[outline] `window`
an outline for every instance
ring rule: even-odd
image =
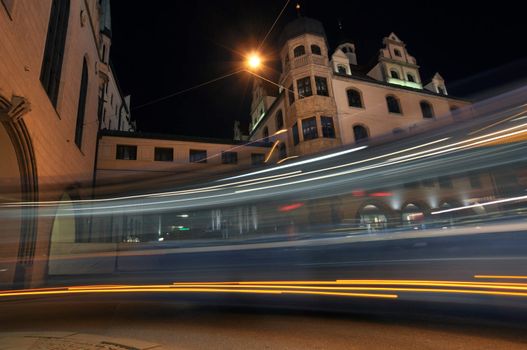
[[[280,143],[280,144],[278,148],[278,155],[280,160],[286,158],[287,156],[286,146],[285,143]]]
[[[388,110],[391,113],[395,113],[400,114],[402,113],[401,110],[400,106],[399,101],[396,97],[392,96],[387,96],[386,99]]]
[[[356,125],[353,127],[354,139],[355,137],[355,142],[359,142],[362,141],[367,140],[369,136],[368,133],[367,129],[364,126],[360,125]]]
[[[327,79],[323,77],[321,77],[315,76],[315,81],[316,85],[317,95],[325,96],[329,96],[327,81]]]
[[[304,140],[309,140],[318,138],[318,133],[317,128],[316,117],[312,117],[302,120],[302,122],[303,136]]]
[[[206,163],[207,161],[207,151],[205,150],[191,150],[193,149],[189,150],[189,162],[194,163]]]
[[[269,141],[269,131],[267,125],[265,128],[264,126],[263,133],[263,142],[268,143]]]
[[[450,177],[451,176],[442,176],[438,178],[438,180],[440,188],[452,188],[452,181]]]
[[[335,130],[334,128],[333,117],[321,116],[321,121],[323,137],[326,138],[335,138]]]
[[[423,118],[433,118],[434,116],[432,105],[426,101],[421,101],[420,104],[420,106]]]
[[[395,56],[400,57],[402,57],[401,52],[400,50],[396,49],[394,49],[394,52]]]
[[[322,55],[321,50],[321,48],[317,45],[311,45],[311,50],[312,54],[318,55]]]
[[[410,82],[415,82],[415,79],[413,75],[411,74],[407,74],[407,80]]]
[[[154,152],[154,160],[157,161],[165,161],[172,162],[173,160],[173,148],[165,148],[155,147]]]
[[[297,86],[299,98],[302,98],[307,97],[312,95],[312,93],[310,77],[306,77],[301,79],[297,80]]]
[[[279,110],[276,115],[275,118],[276,126],[276,130],[278,131],[284,128],[284,122],[282,110]]]
[[[265,159],[265,155],[260,153],[252,153],[251,156],[251,164],[254,165],[259,165],[264,163]]]
[[[341,49],[343,53],[348,53],[348,48],[346,47],[344,47]]]
[[[438,93],[444,95],[445,95],[445,91],[443,87],[438,86]]]
[[[291,85],[288,89],[288,93],[289,105],[291,105],[295,100],[295,98],[293,84],[291,84]]]
[[[298,123],[295,123],[292,128],[292,132],[293,140],[294,145],[297,145],[299,142],[299,136],[298,127]]]
[[[396,79],[400,79],[399,74],[396,70],[391,70],[390,73],[392,78]]]
[[[295,58],[298,57],[305,55],[305,49],[303,45],[301,45],[294,48],[294,56]]]
[[[68,25],[70,0],[53,0],[51,10],[42,65],[41,70],[40,80],[48,96],[54,107],[57,107],[58,93],[59,89],[66,37]]]
[[[136,160],[137,158],[137,146],[131,145],[117,145],[116,159],[125,160]]]
[[[230,152],[226,151],[228,152],[222,152],[222,163],[225,164],[237,164],[238,161],[237,152]]]
[[[345,66],[343,65],[338,65],[337,68],[338,73],[341,74],[347,74],[347,71]]]
[[[470,184],[472,188],[482,188],[481,177],[480,179],[479,173],[473,171],[468,173]]]
[[[83,63],[79,96],[78,105],[76,125],[75,134],[75,144],[81,149],[83,135],[85,115],[86,103],[87,92],[88,82],[88,69],[86,59],[84,59]]]
[[[361,94],[358,90],[352,89],[348,89],[347,92],[348,103],[350,107],[353,107],[362,108],[363,106],[361,95]]]

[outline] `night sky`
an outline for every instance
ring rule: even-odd
[[[286,1],[229,1],[225,0],[205,1],[176,1],[156,0],[144,1],[112,0],[112,17],[113,43],[111,56],[123,93],[132,95],[132,116],[137,120],[139,131],[194,136],[232,138],[233,120],[241,120],[246,127],[249,119],[251,77],[245,72],[209,85],[142,108],[138,106],[239,69],[243,62],[243,54],[257,47]],[[339,37],[337,21],[342,20],[345,35],[356,43],[359,64],[366,64],[382,46],[382,38],[393,31],[406,43],[409,53],[417,59],[423,81],[428,82],[435,71],[439,71],[446,81],[450,94],[458,96],[470,96],[481,90],[504,84],[527,75],[527,45],[525,39],[525,14],[518,2],[475,2],[471,5],[461,1],[312,1],[301,1],[303,15],[318,19],[324,24],[331,49]],[[276,70],[278,66],[276,41],[281,28],[297,16],[292,1],[263,47],[263,51],[268,60],[266,65]],[[273,75],[270,68],[265,74]]]

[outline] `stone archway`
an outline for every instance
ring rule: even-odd
[[[0,94],[0,120],[3,130],[0,136],[3,144],[9,144],[10,156],[16,159],[16,170],[14,161],[7,165],[8,169],[2,169],[4,175],[8,176],[16,172],[19,177],[14,186],[11,196],[19,201],[32,203],[38,201],[38,180],[35,156],[31,139],[23,118],[30,110],[30,105],[26,99],[15,95],[9,100]],[[28,272],[32,266],[34,258],[36,243],[37,221],[36,208],[32,206],[26,206],[20,211],[19,222],[18,247],[16,257],[16,266],[12,279],[12,283],[22,286],[28,281]]]

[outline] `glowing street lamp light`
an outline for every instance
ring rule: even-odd
[[[260,56],[258,54],[254,53],[250,55],[249,55],[247,59],[247,65],[252,69],[258,69],[261,65],[262,61]]]

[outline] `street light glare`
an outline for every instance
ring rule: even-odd
[[[255,53],[252,53],[248,58],[248,66],[253,69],[259,68],[261,64],[261,59],[259,55]]]

